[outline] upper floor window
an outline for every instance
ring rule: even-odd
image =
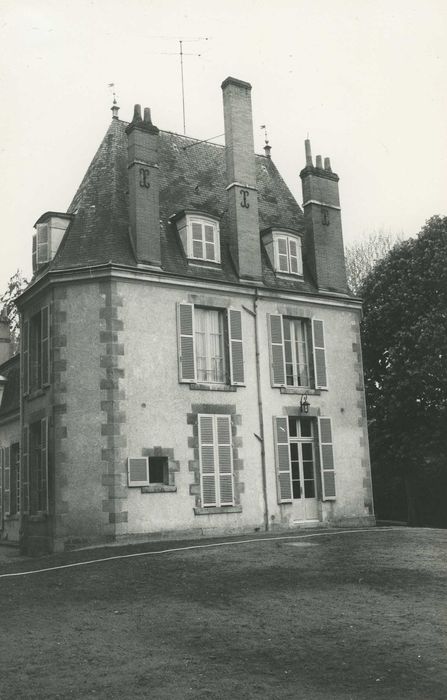
[[[184,212],[174,217],[187,259],[196,260],[214,263],[220,263],[221,258],[220,253],[220,238],[219,223],[217,219],[197,212]]]
[[[279,314],[269,314],[271,372],[272,386],[287,387],[327,389],[326,354],[323,321],[315,319],[306,319],[283,316]]]
[[[273,237],[275,268],[276,271],[290,274],[303,275],[301,244],[301,240],[299,236],[286,235],[281,233],[274,232]]]
[[[179,303],[178,308],[178,341],[179,363],[179,382],[196,383],[244,385],[244,370],[241,311],[234,309],[224,309],[204,307],[188,303]]]
[[[35,225],[36,232],[33,234],[32,249],[32,260],[34,272],[42,265],[53,259],[58,249],[64,234],[72,218],[73,215],[53,212],[47,212],[39,218]]]
[[[24,393],[28,393],[49,384],[50,379],[49,375],[50,369],[49,314],[49,307],[45,306],[28,320],[23,323],[23,337],[22,341],[23,361]]]

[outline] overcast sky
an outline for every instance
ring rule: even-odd
[[[184,39],[184,66],[187,135],[204,139],[223,133],[221,81],[229,75],[251,82],[256,152],[262,152],[264,136],[260,126],[267,125],[273,158],[295,197],[302,203],[299,173],[304,164],[304,140],[309,133],[314,155],[330,156],[333,169],[339,174],[345,244],[361,239],[377,229],[414,236],[431,214],[447,214],[447,1],[439,0],[219,0],[0,0],[0,83],[1,107],[0,178],[1,226],[0,293],[17,267],[29,276],[31,265],[31,239],[34,221],[47,209],[65,212],[109,124],[112,98],[108,83],[115,83],[121,119],[131,120],[134,102],[151,107],[154,123],[161,129],[183,133],[178,39]]]

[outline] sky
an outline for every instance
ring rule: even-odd
[[[121,119],[131,121],[135,102],[151,108],[153,122],[162,130],[183,133],[179,40],[183,39],[186,135],[204,140],[223,133],[221,82],[230,75],[252,83],[255,150],[262,153],[266,124],[273,159],[293,194],[302,203],[299,173],[304,165],[304,139],[310,135],[313,153],[331,157],[332,169],[340,175],[340,191],[345,245],[363,240],[374,230],[413,237],[432,214],[447,215],[447,2],[439,0],[220,0],[0,0],[0,201],[3,220],[0,231],[0,294],[17,268],[30,277],[32,226],[44,211],[66,211],[111,120],[112,89],[108,85],[114,83]]]

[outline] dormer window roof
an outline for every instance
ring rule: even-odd
[[[263,241],[272,266],[276,273],[282,273],[288,275],[303,276],[302,246],[301,233],[288,229],[274,228],[272,227],[262,232]]]
[[[221,259],[220,248],[220,235],[219,220],[215,217],[199,211],[191,210],[185,210],[171,217],[171,221],[175,222],[183,247],[186,257],[192,261],[198,261],[214,263],[220,263]]]
[[[32,254],[33,272],[36,272],[40,266],[47,263],[53,259],[58,249],[64,234],[74,215],[63,213],[50,211],[43,214],[36,222],[34,226],[36,230],[33,236]]]

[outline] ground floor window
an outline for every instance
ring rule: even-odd
[[[225,506],[234,506],[234,487],[232,441],[231,416],[227,415],[207,415],[202,414],[198,415],[201,492],[202,507]]]
[[[315,466],[314,426],[311,419],[289,417],[289,446],[291,470],[292,482],[292,494],[294,499],[307,498],[316,498]]]
[[[29,450],[28,454],[29,466],[30,511],[31,514],[43,513],[48,512],[48,420],[45,418],[29,425]]]
[[[12,444],[10,448],[10,514],[14,515],[20,512],[20,453],[19,442]]]

